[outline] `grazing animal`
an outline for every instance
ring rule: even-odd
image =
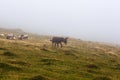
[[[63,47],[62,42],[66,44],[67,44],[67,39],[69,38],[57,37],[53,37],[52,40],[49,40],[52,42],[52,46],[59,47],[59,43],[61,47]]]
[[[6,39],[12,39],[10,40],[15,39],[16,39],[14,35],[15,34],[7,34],[6,37]]]
[[[28,39],[28,35],[27,34],[25,35],[21,35],[17,38],[21,40]]]
[[[5,34],[0,34],[0,38],[4,38],[5,36]]]

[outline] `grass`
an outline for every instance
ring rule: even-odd
[[[30,40],[21,41],[17,40],[10,40],[0,39],[0,80],[120,80],[120,52],[119,48],[114,46],[103,44],[93,42],[89,42],[75,39],[69,39],[68,45],[63,47],[64,48],[52,48],[48,37],[46,37],[42,36],[42,40],[40,36],[35,37],[32,35],[30,39]],[[112,54],[108,53],[111,52],[112,52]]]

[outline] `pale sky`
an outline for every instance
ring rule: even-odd
[[[80,38],[84,40],[89,40],[106,42],[110,42],[120,44],[120,0],[0,0],[0,27],[15,28],[20,28],[26,31],[41,34],[54,35],[59,36],[68,36],[73,37]]]

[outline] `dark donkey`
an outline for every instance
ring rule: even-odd
[[[59,43],[61,47],[63,47],[62,44],[63,41],[66,45],[67,43],[67,39],[69,38],[57,37],[53,37],[51,41],[52,41],[52,46],[59,47]]]

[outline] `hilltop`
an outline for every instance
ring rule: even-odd
[[[26,33],[21,29],[10,29],[4,28],[0,28],[0,33],[12,33],[17,34]]]
[[[111,45],[94,42],[88,41],[86,41],[70,38],[69,37],[68,44],[62,48],[52,48],[50,40],[51,36],[45,36],[32,34],[28,33],[30,37],[29,40],[14,40],[0,39],[0,80],[119,80],[120,78],[120,51],[119,47]],[[0,29],[1,32],[8,32],[6,33],[12,32],[16,34],[18,33],[20,34],[25,32],[21,30],[17,29],[18,30],[12,30]]]

